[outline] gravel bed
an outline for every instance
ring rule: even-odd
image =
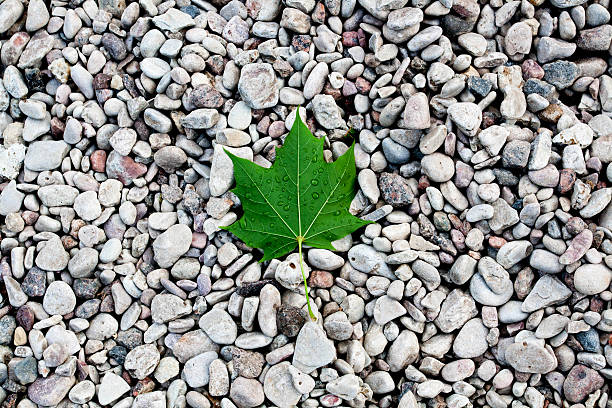
[[[609,0],[39,0],[3,0],[0,4],[0,396],[2,408],[62,407],[171,408],[335,407],[466,408],[612,408],[609,396],[612,379],[612,33]],[[222,229],[242,216],[241,202],[230,190],[234,183],[233,164],[223,149],[268,168],[296,118],[296,108],[315,136],[325,138],[325,160],[334,161],[355,142],[357,181],[350,213],[375,222],[334,243],[335,250],[305,248],[305,265],[316,322],[309,318],[297,253],[260,264],[261,253]]]

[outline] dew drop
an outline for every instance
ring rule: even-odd
[[[338,210],[334,212],[335,217],[336,216],[339,216],[341,212],[339,211],[341,210]]]
[[[319,194],[317,192],[313,192],[312,194],[312,198],[316,200],[319,198]]]
[[[318,180],[314,179],[312,181],[311,179],[311,183],[314,187],[315,186],[319,184]]]
[[[289,211],[290,207],[291,206],[287,205],[283,207],[284,211]]]
[[[289,177],[290,176],[286,175],[283,177],[283,181],[287,182],[288,180],[289,182]]]

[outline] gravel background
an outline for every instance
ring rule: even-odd
[[[85,0],[3,0],[0,4],[0,395],[3,408],[65,407],[169,408],[334,407],[469,408],[611,408],[612,352],[612,64],[610,0],[282,0]],[[232,165],[224,149],[268,168],[294,120],[297,106],[311,131],[325,140],[325,159],[333,161],[350,147],[347,129],[355,129],[357,183],[351,213],[376,222],[334,243],[336,251],[306,248],[306,268],[317,321],[309,321],[297,254],[258,264],[261,254],[221,229],[242,215],[240,200],[229,191],[234,182]]]

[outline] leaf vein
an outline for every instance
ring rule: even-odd
[[[263,198],[265,199],[267,203],[290,231],[295,235],[295,233],[293,230],[283,218],[261,190],[259,186],[251,176],[251,174],[244,167],[239,160],[240,165],[242,169],[249,178]],[[262,173],[262,177],[260,181],[260,184],[263,179],[266,173]]]

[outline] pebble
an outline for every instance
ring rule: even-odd
[[[116,401],[127,392],[130,390],[130,387],[123,378],[109,371],[102,379],[98,391],[98,402],[103,405],[111,404]],[[71,392],[71,394],[74,390],[74,387]],[[82,382],[78,384],[84,384]]]
[[[313,322],[307,322],[302,328],[297,336],[293,358],[292,365],[307,374],[322,366],[329,364],[336,356],[335,348],[332,341],[328,339],[323,329]]]

